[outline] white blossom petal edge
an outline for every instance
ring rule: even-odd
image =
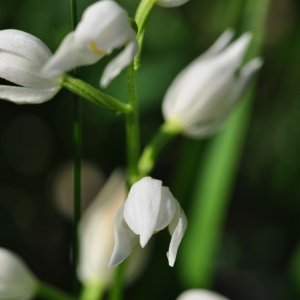
[[[259,58],[254,58],[239,69],[248,46],[251,39],[251,33],[245,33],[237,40],[229,45],[234,33],[228,29],[215,43],[211,48],[193,62],[177,76],[169,88],[163,101],[163,114],[166,121],[175,123],[182,128],[183,133],[191,137],[199,138],[213,134],[225,120],[246,88],[250,80],[262,65],[262,60]]]
[[[44,69],[45,73],[55,76],[60,75],[77,67],[81,66],[94,64],[106,55],[111,54],[114,49],[125,47],[107,67],[104,71],[101,81],[101,86],[106,87],[112,79],[116,77],[123,69],[131,63],[138,50],[138,45],[135,32],[131,27],[127,12],[115,2],[112,0],[103,0],[95,3],[87,8],[84,13],[82,19],[75,30],[67,35],[54,55],[46,65]]]
[[[79,228],[80,246],[80,252],[79,263],[77,271],[80,281],[85,284],[90,284],[100,282],[104,286],[108,284],[112,277],[112,270],[108,268],[108,264],[113,246],[114,240],[113,236],[114,220],[114,216],[116,211],[126,198],[125,176],[121,171],[117,170],[110,177],[95,199],[85,211],[81,219]]]
[[[188,2],[190,0],[158,0],[157,3],[157,5],[164,7],[173,7],[180,6]]]
[[[60,88],[59,83],[59,78],[51,77],[47,74],[42,73],[42,67],[51,56],[52,55],[50,51],[44,43],[36,37],[28,33],[22,31],[11,29],[7,29],[5,30],[0,30],[0,77],[19,86],[5,85],[0,85],[0,99],[11,101],[20,104],[36,104],[44,102],[53,98]]]
[[[230,300],[218,294],[207,290],[201,289],[190,289],[192,290],[188,290],[179,295],[176,300]]]
[[[10,251],[0,247],[0,299],[28,300],[33,298],[36,291],[37,286],[37,282],[34,276],[21,259],[16,255]]]
[[[150,177],[144,177],[133,185],[130,190],[127,200],[124,205],[120,208],[116,217],[115,226],[115,243],[114,248],[109,265],[113,267],[119,264],[129,256],[133,247],[139,239],[141,247],[145,247],[152,235],[168,226],[169,231],[172,236],[169,248],[167,255],[170,267],[174,265],[178,248],[186,230],[187,226],[187,220],[185,215],[178,202],[167,187],[162,186],[162,181],[154,179]]]

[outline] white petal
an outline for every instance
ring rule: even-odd
[[[138,44],[136,40],[134,40],[129,43],[128,43],[123,51],[107,65],[103,73],[100,84],[102,87],[106,87],[110,82],[113,79],[120,74],[120,72],[132,62],[138,50]]]
[[[90,42],[93,41],[97,49],[101,49],[109,53],[114,49],[124,45],[134,33],[130,24],[127,12],[119,5],[115,1],[107,0],[103,0],[95,3],[87,8],[84,13],[82,19],[78,25],[74,33],[78,42],[83,46],[87,47]]]
[[[125,260],[131,253],[133,248],[137,241],[137,237],[126,224],[124,218],[124,205],[122,205],[122,207],[118,210],[115,221],[114,233],[115,241],[114,247],[112,255],[110,259],[109,265],[110,267],[114,267],[116,266]]]
[[[0,248],[0,299],[30,300],[33,297],[36,289],[36,280],[31,272],[20,258],[11,252],[3,248]]]
[[[61,75],[65,72],[67,72],[79,66],[88,65],[95,63],[104,55],[99,56],[90,51],[87,46],[82,46],[76,39],[74,33],[71,33],[66,36],[56,52],[50,59],[44,67],[43,70],[44,74],[51,76],[57,76]]]
[[[163,186],[162,188],[161,201],[157,223],[155,229],[155,231],[159,231],[163,229],[169,225],[173,218],[177,208],[177,201],[172,194],[169,189],[169,188]]]
[[[190,0],[158,0],[157,3],[157,5],[164,7],[175,7],[180,6],[188,2]]]
[[[178,248],[185,233],[188,224],[187,219],[184,212],[178,203],[177,206],[177,210],[173,220],[169,227],[170,234],[172,235],[171,241],[169,246],[169,250],[167,254],[168,259],[169,263],[170,266],[173,267],[175,262],[178,249]]]
[[[161,202],[162,181],[153,179],[150,177],[144,177],[139,181],[132,186],[129,193],[127,200],[125,203],[124,217],[126,222],[131,229],[135,234],[140,235],[140,243],[142,247],[145,247],[155,230],[157,223]]]
[[[58,88],[46,89],[37,89],[25,87],[18,87],[12,86],[0,85],[0,99],[11,101],[18,104],[36,104],[45,102],[49,100],[55,96],[59,89]]]
[[[227,29],[215,42],[207,51],[200,56],[201,59],[216,55],[217,54],[224,50],[229,44],[231,41],[234,35],[234,31],[230,29]]]
[[[16,84],[27,87],[42,89],[54,88],[57,84],[54,80],[44,77],[41,73],[41,67],[38,65],[18,55],[13,54],[8,52],[0,52],[0,77]]]
[[[197,59],[178,75],[168,90],[163,102],[163,112],[165,119],[170,120],[174,119],[179,122],[185,129],[199,122],[209,123],[214,122],[213,118],[215,110],[218,114],[221,109],[221,105],[228,105],[223,101],[229,101],[227,96],[232,94],[232,89],[235,82],[235,73],[240,65],[245,52],[251,37],[250,33],[246,33],[219,54],[205,59]]]
[[[259,58],[255,58],[250,61],[244,66],[242,68],[238,77],[234,82],[232,87],[232,91],[228,90],[227,101],[225,98],[220,105],[216,106],[215,111],[215,117],[209,122],[205,124],[196,124],[185,129],[185,135],[196,138],[202,138],[210,135],[216,132],[224,122],[247,87],[252,78],[262,65],[262,60]],[[213,111],[209,112],[212,116]]]
[[[104,285],[110,281],[112,275],[112,271],[108,266],[109,260],[112,252],[114,241],[114,222],[116,213],[118,209],[124,202],[126,198],[126,191],[124,174],[119,171],[115,171],[110,177],[93,202],[84,213],[80,222],[79,232],[80,242],[80,256],[78,270],[78,276],[83,283],[100,282]]]
[[[11,29],[5,30],[0,30],[0,50],[2,50],[17,54],[33,62],[37,62],[42,65],[47,61],[52,54],[48,48],[41,40],[34,36],[28,33],[22,31]]]
[[[199,289],[192,289],[184,292],[180,295],[178,296],[177,300],[228,300],[228,299],[218,294],[207,290]]]
[[[245,64],[242,68],[240,72],[237,84],[237,88],[235,89],[234,94],[232,97],[234,100],[238,99],[245,90],[249,83],[253,77],[262,66],[263,62],[261,58],[254,58]]]

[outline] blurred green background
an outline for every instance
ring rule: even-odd
[[[264,66],[260,74],[253,109],[252,118],[237,178],[232,195],[216,260],[214,281],[211,288],[234,300],[254,300],[273,299],[291,300],[300,298],[300,165],[299,161],[300,145],[300,33],[300,0],[272,0],[266,24],[266,36],[263,48]],[[54,99],[45,104],[33,106],[18,106],[5,101],[0,101],[0,245],[15,251],[25,260],[38,277],[67,290],[71,290],[72,280],[70,263],[71,222],[58,211],[56,183],[63,166],[70,164],[73,155],[72,136],[72,96],[66,91],[61,91]],[[148,142],[162,121],[161,104],[165,91],[177,73],[202,52],[228,27],[239,29],[240,19],[244,1],[236,0],[193,0],[179,8],[167,9],[156,7],[149,20],[141,66],[138,78],[143,146]],[[82,103],[83,139],[83,159],[87,162],[86,197],[90,200],[100,186],[101,176],[108,176],[116,167],[125,166],[125,143],[123,118],[101,110],[88,103]],[[70,9],[68,0],[1,0],[0,5],[0,29],[13,28],[23,30],[38,36],[54,51],[71,27]],[[178,138],[163,154],[153,174],[171,188],[186,210],[188,216],[198,170],[210,141],[201,142]],[[174,269],[168,267],[165,255],[170,240],[166,231],[154,237],[151,259],[141,277],[127,289],[125,299],[175,299],[180,292],[191,286],[182,274],[180,253]],[[79,73],[82,78],[97,86],[102,69],[111,57],[107,57],[95,66],[82,68]],[[122,74],[108,87],[108,92],[126,101],[126,74]],[[132,16],[139,0],[118,0]],[[78,0],[80,14],[94,0]]]

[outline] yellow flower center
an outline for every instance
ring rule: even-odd
[[[104,55],[108,53],[105,50],[97,48],[97,45],[95,40],[93,40],[89,42],[88,47],[93,53],[99,56],[103,56]]]

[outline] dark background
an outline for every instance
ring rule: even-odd
[[[300,166],[299,162],[300,146],[300,56],[300,0],[273,0],[266,24],[266,36],[263,49],[264,66],[259,77],[251,123],[230,205],[217,260],[217,265],[213,289],[234,300],[284,299],[289,300],[300,299],[300,238],[299,234],[300,198]],[[52,100],[44,104],[19,106],[5,101],[0,101],[0,245],[16,252],[23,258],[38,277],[67,290],[71,290],[72,276],[69,264],[71,233],[71,222],[61,214],[55,201],[59,201],[55,189],[62,167],[71,162],[73,154],[72,137],[72,95],[63,90]],[[149,140],[162,121],[161,104],[165,92],[175,75],[194,58],[204,51],[226,28],[237,24],[243,1],[233,0],[229,1],[219,0],[208,1],[192,0],[188,4],[174,9],[155,8],[148,25],[141,68],[138,78],[143,146]],[[116,167],[125,166],[125,143],[123,118],[101,110],[88,103],[82,103],[83,141],[84,176],[89,176],[84,188],[89,200],[100,186],[101,176],[108,176]],[[0,4],[0,29],[13,28],[29,32],[39,37],[54,51],[71,27],[69,0],[42,1],[38,0],[2,0]],[[142,276],[128,289],[125,299],[175,299],[179,293],[189,287],[180,275],[180,263],[173,269],[168,267],[165,254],[169,241],[168,232],[163,232],[154,238],[151,258]],[[164,153],[154,173],[174,190],[178,189],[174,184],[178,171],[177,162],[183,161],[188,150],[196,161],[190,167],[197,170],[205,143],[178,138]],[[82,68],[80,72],[81,77],[97,86],[103,68],[111,57],[107,57],[95,66]],[[117,97],[126,100],[126,74],[121,74],[107,90]],[[180,199],[188,214],[189,202],[194,182],[192,177],[185,189],[181,190]],[[139,1],[119,0],[120,4],[127,8],[132,15]],[[79,0],[80,14],[92,1]],[[70,195],[70,186],[66,185],[66,193]]]

